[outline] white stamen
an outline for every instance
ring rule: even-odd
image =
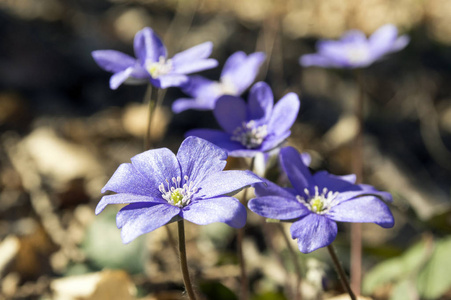
[[[166,60],[166,58],[162,56],[160,56],[158,62],[149,62],[151,61],[146,62],[146,68],[152,78],[156,79],[161,76],[164,75],[168,74],[172,69],[172,60],[170,59]]]
[[[249,149],[254,149],[258,147],[262,144],[268,133],[267,130],[267,125],[256,126],[255,121],[251,119],[251,121],[242,123],[242,126],[238,127],[234,130],[232,137],[231,135],[231,140],[240,142],[244,146]]]
[[[159,190],[162,194],[163,199],[164,199],[170,204],[179,207],[183,207],[189,204],[192,198],[193,194],[194,194],[199,190],[193,186],[193,182],[189,182],[189,178],[185,174],[184,178],[185,182],[181,187],[181,177],[174,178],[176,177],[171,178],[171,182],[175,185],[170,187],[168,178],[166,180],[168,187],[167,192],[163,183],[159,185]]]
[[[304,192],[307,197],[307,199],[299,195],[296,196],[296,198],[299,202],[305,206],[311,211],[320,215],[325,214],[329,212],[331,208],[337,204],[337,199],[336,199],[340,192],[334,192],[330,191],[329,192],[327,188],[323,188],[321,195],[319,192],[319,186],[314,187],[315,192],[314,196],[310,196],[310,193],[308,189],[304,189]]]

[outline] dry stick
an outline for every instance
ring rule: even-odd
[[[189,296],[190,300],[196,300],[196,296],[190,280],[189,272],[187,263],[186,250],[185,243],[185,239],[184,220],[181,220],[177,222],[178,226],[179,246],[180,259],[181,271],[182,271],[185,288]]]
[[[364,92],[362,78],[360,71],[355,71],[355,75],[359,89],[355,113],[358,123],[357,133],[354,140],[353,147],[353,172],[357,177],[356,183],[361,183],[363,174],[363,131],[364,123],[363,116],[364,96]],[[362,270],[361,266],[362,260],[362,225],[359,223],[351,223],[351,284],[356,294],[360,294]]]
[[[286,233],[282,225],[283,224],[276,224],[276,227],[279,229],[288,249],[292,260],[294,265],[295,271],[297,278],[297,280],[295,288],[295,300],[301,300],[302,296],[300,292],[301,276],[301,270],[299,264],[298,257],[292,247],[291,242]]]
[[[330,245],[327,246],[327,248],[331,257],[336,268],[337,273],[338,273],[343,286],[350,296],[352,300],[356,300],[357,299],[350,286],[345,273],[340,263],[333,247],[331,243]]]
[[[246,272],[246,267],[245,260],[243,252],[243,240],[245,231],[244,227],[239,229],[238,228],[237,239],[237,252],[239,260],[240,266],[240,295],[239,299],[244,300],[248,300],[248,280]],[[243,197],[243,203],[246,207],[247,197],[247,193],[248,189],[245,189]],[[250,168],[249,166],[250,171],[253,171],[255,159],[255,157],[251,158]]]

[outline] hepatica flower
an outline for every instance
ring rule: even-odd
[[[312,175],[303,162],[301,155],[292,147],[281,148],[280,156],[281,164],[294,188],[282,188],[268,181],[266,186],[262,184],[255,184],[255,190],[256,198],[250,200],[248,207],[254,212],[264,217],[274,219],[289,221],[293,222],[290,229],[292,238],[297,240],[299,250],[304,253],[308,253],[332,243],[337,234],[337,222],[351,222],[364,223],[371,222],[379,225],[384,228],[394,227],[394,219],[387,205],[381,200],[392,201],[391,195],[386,192],[380,192],[368,185],[355,185],[355,175],[339,176],[332,175],[324,171]]]
[[[365,35],[360,30],[351,30],[346,32],[339,41],[331,40],[325,40],[317,42],[317,53],[304,55],[300,59],[300,64],[305,67],[312,66],[317,66],[329,68],[361,68],[366,67],[390,53],[400,51],[409,43],[409,37],[405,35],[398,37],[398,33],[397,29],[394,25],[388,24],[381,27],[377,30],[367,39]]]
[[[241,157],[252,157],[261,152],[266,152],[280,145],[291,133],[290,129],[297,117],[300,106],[300,102],[298,96],[293,93],[288,93],[274,105],[274,101],[272,92],[269,86],[263,82],[258,82],[251,89],[249,95],[247,104],[242,98],[234,96],[223,96],[218,99],[213,112],[216,119],[223,130],[201,129],[192,130],[186,133],[186,136],[197,136],[205,139],[213,143],[226,150],[230,156]]]
[[[213,110],[215,106],[216,101],[220,96],[225,95],[239,96],[253,83],[258,73],[260,67],[266,56],[263,52],[258,52],[247,55],[244,52],[240,51],[231,55],[226,61],[220,77],[219,81],[213,81],[201,76],[190,76],[189,81],[181,87],[183,92],[193,98],[180,98],[173,103],[172,109],[175,113],[179,113],[188,109],[207,110]]]
[[[143,83],[150,81],[156,88],[165,88],[175,86],[179,86],[188,81],[188,74],[215,67],[217,66],[217,60],[207,58],[212,52],[213,43],[206,42],[188,49],[175,55],[170,60],[167,56],[167,50],[160,38],[154,32],[151,28],[147,27],[136,33],[134,40],[134,50],[136,58],[115,50],[101,50],[93,51],[92,55],[97,64],[104,70],[114,73],[110,79],[110,89],[116,89],[123,83]]]
[[[236,228],[244,226],[246,219],[246,209],[238,200],[229,196],[243,188],[262,180],[250,171],[223,171],[226,164],[227,153],[220,148],[204,140],[194,137],[189,137],[183,141],[176,156],[167,148],[150,150],[137,155],[131,158],[131,163],[121,164],[111,178],[103,188],[101,192],[111,191],[117,194],[103,196],[96,208],[97,215],[109,204],[129,204],[118,212],[116,220],[118,228],[122,228],[121,235],[124,243],[128,243],[140,235],[154,230],[172,221],[183,219],[199,225],[204,225],[216,222],[222,222]]]

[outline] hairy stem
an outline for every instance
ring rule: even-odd
[[[183,277],[185,288],[187,292],[190,299],[191,300],[196,300],[196,296],[190,280],[189,272],[187,263],[186,250],[185,243],[185,239],[184,220],[181,220],[177,222],[178,226],[179,246],[180,260],[181,269]]]
[[[345,273],[339,261],[334,249],[332,245],[331,244],[327,246],[327,248],[332,259],[337,272],[338,273],[343,286],[350,296],[351,300],[355,300],[357,299],[350,286]]]

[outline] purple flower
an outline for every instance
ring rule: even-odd
[[[317,172],[313,176],[303,162],[300,154],[292,147],[281,148],[280,156],[281,164],[291,183],[294,188],[282,188],[267,180],[266,185],[260,184],[255,184],[255,193],[257,198],[251,199],[248,206],[252,211],[266,218],[285,220],[293,222],[290,229],[293,240],[297,239],[299,250],[304,253],[308,253],[332,243],[337,233],[336,221],[342,222],[375,223],[384,228],[394,227],[394,219],[388,207],[381,199],[392,202],[391,194],[384,192],[380,192],[371,186],[354,184],[356,179],[354,175],[336,176],[323,171]]]
[[[316,66],[332,68],[358,68],[367,67],[387,54],[402,50],[409,43],[409,37],[405,35],[398,37],[398,33],[397,29],[394,25],[388,24],[381,27],[376,31],[367,39],[365,35],[360,30],[351,30],[346,32],[339,41],[331,40],[325,40],[317,42],[317,53],[313,54],[308,54],[301,56],[299,63],[304,67],[312,66]]]
[[[115,50],[101,50],[93,51],[92,55],[97,64],[104,70],[114,73],[110,79],[110,89],[116,89],[123,83],[144,83],[149,80],[156,88],[165,88],[175,86],[180,86],[188,81],[188,74],[215,67],[217,66],[217,61],[213,59],[206,59],[211,54],[213,45],[211,42],[206,42],[188,49],[175,55],[172,59],[167,59],[167,50],[161,40],[154,32],[151,28],[147,27],[136,33],[134,40],[134,50],[136,58]]]
[[[226,61],[220,77],[220,81],[213,81],[200,76],[190,76],[189,81],[182,86],[182,91],[193,98],[180,98],[173,103],[172,109],[174,113],[179,113],[188,109],[207,110],[213,110],[215,106],[216,101],[220,96],[225,95],[239,96],[253,83],[257,75],[258,71],[266,56],[263,52],[257,52],[247,56],[244,52],[239,51],[231,55]]]
[[[269,86],[263,82],[258,82],[251,89],[249,95],[247,105],[242,98],[233,96],[223,96],[218,99],[213,112],[216,119],[224,131],[208,129],[197,129],[187,132],[185,136],[197,136],[205,139],[217,145],[227,151],[230,156],[241,157],[252,157],[261,152],[266,152],[280,145],[291,133],[290,129],[297,117],[300,106],[300,102],[298,96],[293,93],[288,93],[274,105],[274,101],[272,92]]]
[[[238,200],[230,196],[242,188],[263,181],[250,171],[223,171],[226,164],[227,155],[225,151],[206,141],[195,137],[189,137],[183,141],[176,156],[167,148],[146,151],[131,158],[131,163],[121,164],[111,178],[103,188],[101,192],[111,191],[117,194],[103,196],[96,208],[97,215],[109,204],[129,204],[119,211],[116,219],[118,228],[122,228],[121,235],[124,243],[128,243],[140,235],[154,230],[172,221],[184,219],[199,225],[204,225],[216,222],[222,222],[236,228],[244,226],[246,219],[246,209]]]

